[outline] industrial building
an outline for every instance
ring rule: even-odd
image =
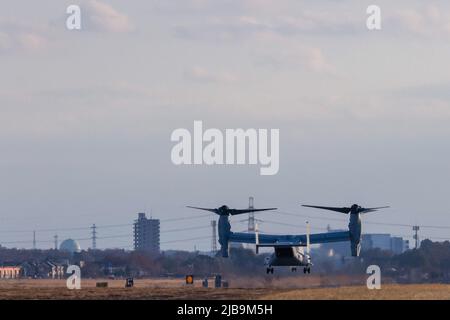
[[[160,220],[158,219],[146,218],[145,213],[138,213],[138,219],[134,223],[134,249],[138,251],[143,251],[154,254],[159,254],[160,250]]]
[[[409,241],[404,239],[400,237],[394,237],[389,234],[386,234],[369,234],[363,235],[362,240],[362,250],[366,250],[373,249],[377,248],[383,250],[390,251],[395,254],[400,254],[409,249]]]
[[[409,245],[409,240],[405,240],[401,237],[391,237],[391,249],[395,254],[399,254],[404,252],[410,248]]]
[[[395,237],[387,233],[381,234],[363,234],[361,242],[361,250],[366,251],[372,249],[379,249],[387,251],[390,251],[395,254],[400,254],[409,249],[409,241],[404,239],[400,237]],[[321,245],[321,248],[327,251],[328,255],[332,256],[334,255],[347,256],[351,256],[350,247],[348,242],[338,242],[334,243],[325,243]],[[328,232],[333,232],[346,231],[344,230],[334,230],[328,229]]]

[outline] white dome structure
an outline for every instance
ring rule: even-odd
[[[74,254],[72,253],[77,253],[81,252],[81,248],[78,242],[72,239],[65,239],[60,245],[60,249],[61,251],[65,251]]]

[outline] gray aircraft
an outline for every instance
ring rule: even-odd
[[[191,208],[209,211],[219,215],[218,229],[219,237],[219,242],[221,246],[220,255],[225,258],[229,256],[229,242],[255,244],[257,252],[262,247],[274,247],[274,253],[266,261],[267,273],[274,273],[274,267],[291,267],[291,271],[296,271],[297,266],[303,267],[304,273],[310,273],[311,267],[310,245],[314,244],[347,241],[349,240],[352,256],[356,257],[359,256],[361,244],[361,215],[365,213],[376,211],[385,207],[364,208],[356,204],[349,207],[331,207],[304,205],[302,206],[313,208],[328,210],[349,214],[349,220],[348,231],[309,234],[309,223],[307,223],[307,233],[298,235],[282,235],[260,234],[258,230],[254,233],[242,233],[232,232],[229,220],[229,216],[253,212],[272,210],[276,210],[276,208],[257,209],[231,209],[225,205],[215,209],[195,207],[188,207]]]
[[[307,222],[306,227],[307,231],[306,236],[306,244],[300,243],[287,242],[267,243],[267,244],[259,242],[259,235],[258,226],[256,226],[255,235],[255,242],[256,252],[258,255],[260,247],[274,247],[274,253],[265,259],[266,270],[267,274],[274,274],[274,267],[290,267],[292,272],[296,272],[298,267],[303,267],[303,271],[305,274],[311,272],[312,262],[311,264],[310,245],[310,231],[309,222]]]

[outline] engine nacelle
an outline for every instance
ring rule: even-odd
[[[231,226],[229,222],[229,219],[227,215],[221,215],[219,218],[218,226],[219,242],[221,246],[220,253],[222,257],[228,257],[229,255],[229,241],[231,230]]]
[[[359,256],[361,247],[361,238],[362,230],[360,214],[358,213],[350,213],[349,227],[350,239],[351,252],[352,256],[357,257]]]

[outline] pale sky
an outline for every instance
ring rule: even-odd
[[[182,218],[202,214],[184,207],[188,205],[215,207],[225,204],[238,208],[247,206],[249,196],[254,196],[256,207],[275,206],[283,212],[343,219],[329,222],[332,227],[346,227],[345,216],[300,208],[300,203],[336,206],[345,206],[357,203],[366,206],[391,205],[391,209],[365,216],[365,220],[374,222],[450,226],[450,200],[448,196],[450,180],[450,63],[450,4],[442,1],[394,1],[206,0],[146,0],[124,1],[70,0],[0,1],[0,245],[31,248],[32,232],[10,232],[37,229],[60,229],[131,223],[141,210],[161,219]],[[280,128],[280,170],[276,176],[259,176],[259,166],[174,166],[170,160],[170,133],[177,128],[193,129],[193,120],[202,120],[206,128]],[[161,222],[162,231],[205,226],[205,229],[162,233],[161,242],[210,236],[211,232],[207,227],[213,217],[207,215],[203,218]],[[99,247],[126,247],[131,245],[131,226],[99,230],[99,236],[123,236],[98,241]],[[82,31],[68,31],[65,25],[66,9],[71,3],[81,6]],[[369,31],[366,27],[366,7],[371,4],[380,5],[382,14],[382,31]],[[162,244],[162,248],[210,250],[210,240],[206,238]],[[307,218],[274,213],[263,213],[259,218],[302,226]],[[373,225],[364,225],[365,232],[387,232],[397,235],[412,235],[410,228]],[[267,223],[260,226],[263,231],[277,233],[303,233],[304,229]],[[38,247],[52,247],[53,231],[37,231]],[[60,230],[59,238],[89,238],[89,230]],[[437,238],[450,238],[448,229],[423,228],[420,234]],[[328,222],[322,219],[310,219],[312,227],[323,228]],[[239,216],[232,225],[235,232],[246,229]],[[79,240],[83,249],[90,245],[89,240]],[[3,244],[11,241],[28,241],[16,244]]]

